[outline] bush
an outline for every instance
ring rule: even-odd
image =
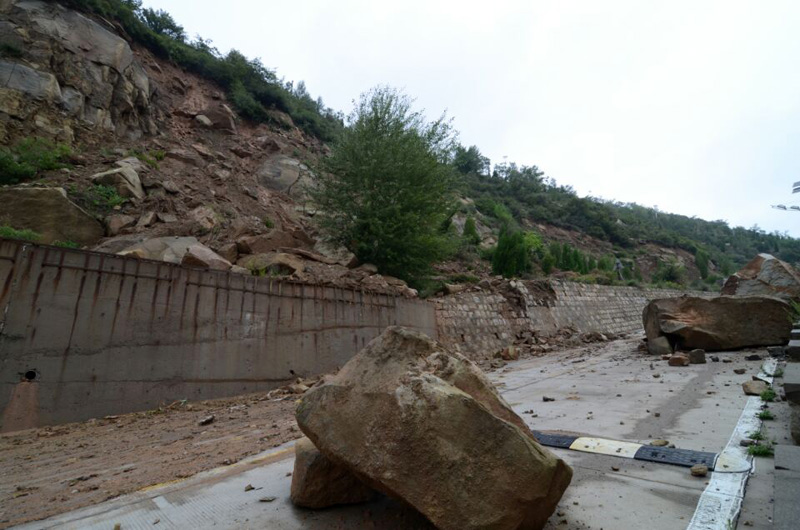
[[[556,258],[552,257],[554,256],[548,252],[546,252],[540,263],[541,268],[546,275],[549,275],[552,271],[554,267],[556,262]]]
[[[453,250],[443,226],[454,205],[454,172],[447,163],[452,147],[452,133],[449,123],[443,119],[426,123],[421,113],[412,110],[410,98],[389,87],[380,87],[362,95],[350,117],[350,125],[332,145],[331,155],[323,160],[315,187],[308,190],[320,210],[315,218],[327,238],[346,247],[364,263],[373,263],[383,272],[417,285],[428,273],[432,263],[443,258]]]

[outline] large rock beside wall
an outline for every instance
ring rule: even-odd
[[[29,229],[42,235],[41,243],[51,243],[55,241],[69,241],[82,245],[90,245],[96,243],[104,234],[104,229],[98,221],[68,199],[64,189],[58,188],[19,187],[15,188],[0,188],[0,224],[7,224],[18,230]]]
[[[135,61],[130,45],[110,28],[55,2],[5,0],[0,5],[3,20],[0,24],[0,44],[15,52],[0,60],[0,136],[0,140],[7,141],[12,137],[43,136],[69,142],[78,126],[136,138],[145,133],[156,133],[154,100],[157,96],[155,87],[141,65]]]
[[[489,358],[527,334],[552,335],[560,328],[571,328],[578,332],[622,333],[642,331],[642,310],[651,299],[674,297],[690,294],[696,296],[713,296],[713,293],[691,292],[667,289],[656,289],[626,286],[591,285],[561,281],[502,281],[491,282],[496,285],[479,290],[475,286],[465,292],[433,299],[435,305],[440,342],[475,360]]]
[[[392,326],[352,359],[330,380],[306,393],[297,409],[298,425],[319,450],[331,460],[346,466],[368,485],[389,495],[401,498],[443,529],[537,529],[543,527],[571,480],[572,469],[537,443],[530,431],[475,365],[460,355],[448,353],[425,335]]]
[[[752,296],[752,295],[775,296],[787,300],[800,300],[800,272],[789,264],[782,261],[769,254],[759,254],[741,269],[727,279],[722,289],[722,294],[727,295]]]
[[[665,335],[676,348],[685,349],[699,348],[709,351],[727,350],[758,346],[783,345],[789,340],[792,326],[791,309],[788,303],[774,297],[738,297],[723,296],[710,299],[686,297],[653,300],[644,309],[642,318],[648,342]]]

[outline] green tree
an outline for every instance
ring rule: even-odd
[[[507,278],[518,276],[529,271],[531,267],[530,252],[525,240],[525,236],[521,231],[515,230],[503,229],[500,235],[496,249],[492,258],[492,268],[494,274],[500,274]]]
[[[700,273],[702,279],[707,279],[709,272],[709,261],[710,257],[707,251],[699,248],[695,254],[695,262],[698,269]]]
[[[379,86],[361,96],[349,118],[349,125],[332,146],[331,155],[323,160],[315,186],[309,191],[319,208],[319,226],[327,238],[348,248],[363,262],[373,263],[383,272],[417,284],[428,272],[432,263],[445,257],[450,247],[445,233],[440,229],[454,203],[455,175],[449,162],[452,152],[454,135],[449,121],[442,118],[428,123],[420,112],[412,110],[412,100],[397,90]]]

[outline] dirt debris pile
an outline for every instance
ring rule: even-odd
[[[298,405],[296,415],[299,426],[324,457],[350,471],[367,486],[413,506],[439,528],[448,529],[535,529],[543,527],[573,477],[571,467],[539,445],[522,419],[516,415],[474,363],[457,353],[451,353],[425,335],[391,326],[327,381],[308,390]]]

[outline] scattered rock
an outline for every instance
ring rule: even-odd
[[[733,370],[735,374],[740,375],[744,374],[746,371],[746,369],[742,368],[737,368]]]
[[[274,252],[282,248],[304,247],[305,243],[286,232],[276,229],[272,229],[266,234],[244,237],[237,240],[236,243],[239,253],[244,254],[261,254],[270,252]]]
[[[720,358],[717,356],[710,356],[711,361],[714,362],[720,362]]]
[[[459,354],[448,352],[423,334],[391,326],[354,357],[332,378],[306,393],[298,405],[296,416],[300,428],[326,457],[347,467],[372,488],[401,499],[426,516],[434,525],[445,530],[541,528],[555,509],[572,476],[572,469],[538,443],[524,421],[514,413],[475,364]],[[467,458],[454,459],[454,455],[471,455]]]
[[[669,366],[679,366],[677,367],[688,366],[690,363],[690,358],[682,354],[676,354],[671,356],[668,362]]]
[[[746,361],[758,361],[762,360],[762,357],[760,355],[756,354],[751,354],[753,355],[747,355],[745,358]]]
[[[660,447],[664,447],[669,445],[669,441],[667,440],[661,439],[657,439],[652,441],[648,444],[651,446]]]
[[[690,470],[692,476],[699,477],[707,477],[709,470],[707,466],[703,464],[697,464],[692,466]]]
[[[543,396],[542,398],[543,402],[550,402],[555,401],[555,398],[547,397],[548,396]]]
[[[309,439],[304,437],[295,443],[295,460],[291,486],[291,502],[297,506],[318,509],[337,505],[367,502],[375,498],[377,492],[362,482],[351,472],[345,467],[334,463],[324,456],[320,452]]]
[[[244,491],[247,492],[251,491],[255,489],[251,484],[249,484],[245,486]]]
[[[709,299],[685,296],[681,297],[652,300],[643,311],[643,321],[648,341],[664,335],[683,349],[701,348],[707,351],[736,349],[753,346],[766,346],[786,343],[790,339],[791,323],[786,316],[790,310],[789,304],[776,298],[759,296],[741,297],[722,296]]]
[[[201,419],[198,423],[198,425],[203,426],[211,424],[215,420],[215,416],[213,414]]]
[[[288,276],[301,273],[305,270],[305,265],[301,259],[291,254],[283,253],[267,253],[248,256],[239,260],[236,264],[259,275],[280,276]]]
[[[507,361],[510,361],[519,359],[519,351],[513,345],[509,345],[501,350],[495,354],[495,356]]]
[[[694,349],[689,352],[688,356],[691,364],[706,364],[706,357],[705,359],[706,352],[701,349]]]
[[[742,384],[743,391],[747,395],[751,395],[758,396],[769,388],[766,382],[760,381],[747,381]]]
[[[662,336],[660,337],[655,337],[647,341],[648,350],[651,355],[672,355],[673,349],[667,337]]]
[[[114,214],[109,216],[105,219],[107,234],[109,236],[115,236],[119,234],[121,230],[132,226],[136,223],[136,219],[133,216],[121,214]]]
[[[277,497],[273,496],[265,496],[267,497],[263,497],[259,498],[259,502],[271,503],[277,499]]]

